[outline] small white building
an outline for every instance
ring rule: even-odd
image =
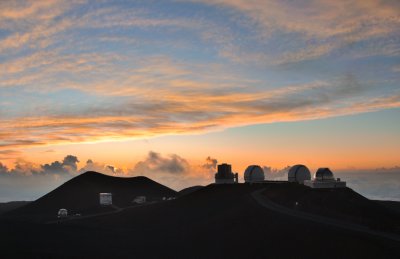
[[[113,205],[112,204],[112,193],[100,193],[99,195],[100,201],[100,205],[105,206]]]
[[[250,183],[263,182],[265,179],[265,175],[263,170],[260,166],[256,165],[251,165],[247,167],[244,173],[244,179],[246,183]]]
[[[346,182],[340,180],[340,178],[335,179],[333,174],[332,171],[328,168],[319,168],[315,174],[313,180],[305,180],[303,184],[312,188],[345,188],[346,186]]]
[[[296,182],[302,184],[307,180],[311,180],[311,174],[308,168],[304,165],[298,164],[299,165],[295,165],[290,168],[288,174],[288,181],[291,182]]]
[[[132,202],[132,203],[141,204],[146,203],[146,196],[137,196]]]
[[[59,208],[58,214],[58,218],[64,218],[68,217],[68,213],[67,209],[61,208],[60,210]]]

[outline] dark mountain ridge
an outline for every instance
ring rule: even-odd
[[[18,253],[22,254],[53,257],[87,257],[166,258],[330,258],[398,258],[400,251],[396,241],[302,219],[267,209],[259,205],[253,198],[251,194],[264,188],[268,189],[273,183],[265,184],[245,184],[209,185],[196,191],[173,200],[155,203],[144,206],[130,207],[118,213],[62,222],[57,224],[15,225],[11,222],[3,225],[4,241],[6,245],[6,252],[18,247]],[[18,242],[22,236],[32,242]],[[320,192],[313,192],[317,197]],[[75,241],[79,236],[79,242]]]
[[[182,196],[190,194],[199,190],[205,187],[203,186],[198,185],[189,187],[183,189],[178,192],[179,196]]]
[[[399,213],[396,211],[373,200],[370,200],[349,188],[317,189],[312,189],[303,185],[287,183],[276,185],[269,185],[263,193],[271,201],[282,205],[288,208],[322,216],[346,221],[374,228],[380,228],[400,233],[400,222],[398,219]]]
[[[146,177],[142,176],[126,178],[110,176],[91,171],[88,171],[68,181],[52,191],[35,201],[29,204],[8,213],[8,215],[16,216],[41,218],[46,219],[51,218],[56,216],[57,212],[60,208],[64,208],[68,210],[70,214],[78,213],[83,214],[94,213],[106,210],[112,209],[99,206],[99,193],[105,192],[112,193],[113,206],[124,207],[132,205],[133,199],[137,196],[146,196],[147,200],[160,200],[164,197],[169,197],[176,196],[177,192]]]
[[[347,228],[309,219],[299,218],[294,215],[296,210],[301,210],[311,214],[343,221],[347,224],[363,224],[365,219],[370,223],[388,222],[399,217],[398,213],[360,195],[349,188],[318,190],[287,182],[269,182],[257,184],[213,184],[200,188],[189,188],[190,192],[182,196],[164,186],[160,185],[145,177],[125,178],[116,178],[94,173],[87,173],[74,179],[39,199],[33,207],[26,206],[23,210],[37,212],[60,202],[60,197],[67,200],[81,198],[94,192],[96,205],[98,201],[98,192],[115,192],[116,197],[126,194],[122,190],[111,189],[124,187],[128,195],[137,195],[132,190],[134,185],[143,196],[144,189],[154,191],[151,197],[164,197],[166,193],[176,195],[177,199],[150,203],[140,206],[130,206],[109,214],[100,214],[57,222],[52,221],[41,224],[4,218],[0,220],[0,227],[3,233],[0,243],[4,244],[3,254],[12,256],[41,257],[74,257],[91,258],[95,257],[154,258],[331,258],[400,258],[399,234],[391,232],[389,236]],[[274,203],[289,209],[294,214],[281,212],[262,205],[255,197],[256,193]],[[122,206],[130,204],[131,198],[120,197],[118,203]],[[91,190],[84,192],[81,188]],[[299,205],[294,207],[296,201]]]

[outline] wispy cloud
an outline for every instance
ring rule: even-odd
[[[17,158],[21,156],[21,152],[18,150],[14,150],[6,149],[4,150],[0,150],[0,160],[16,159]]]
[[[316,59],[351,46],[355,49],[354,56],[363,57],[370,55],[398,56],[398,5],[391,2],[349,1],[339,4],[333,1],[289,4],[281,1],[215,1],[196,1],[204,7],[215,9],[228,20],[196,11],[192,1],[171,1],[170,7],[189,8],[190,14],[184,12],[166,13],[158,5],[105,3],[94,5],[89,1],[5,1],[0,3],[0,128],[0,150],[8,150],[33,146],[146,137],[170,134],[189,134],[248,124],[315,119],[399,107],[399,93],[396,84],[388,84],[385,77],[373,78],[362,71],[352,71],[343,75],[342,71],[320,72],[319,68],[300,79],[290,80],[282,67],[286,64]],[[342,63],[335,63],[324,70],[340,67]],[[383,69],[396,74],[396,67]]]
[[[291,2],[272,0],[255,0],[251,1],[241,0],[194,0],[192,1],[233,9],[248,16],[251,20],[252,27],[256,34],[261,35],[260,39],[267,42],[275,37],[282,37],[280,49],[288,48],[280,55],[267,54],[251,51],[237,56],[238,48],[234,48],[231,52],[226,48],[225,56],[236,57],[236,60],[247,59],[252,56],[254,61],[259,61],[264,54],[263,62],[288,63],[314,59],[327,55],[338,49],[345,53],[349,51],[354,55],[375,55],[378,49],[386,49],[395,47],[387,39],[398,42],[397,36],[399,32],[400,19],[398,15],[400,7],[395,1],[361,1],[352,0],[336,2],[331,0],[317,1],[305,1]],[[365,50],[365,40],[378,39],[374,44],[369,46],[369,54]],[[364,42],[361,48],[356,48],[355,44]]]
[[[395,65],[397,66],[393,66],[392,69],[394,72],[400,72],[400,65]]]
[[[152,96],[147,95],[145,90],[138,89],[134,98],[119,97],[116,102],[105,106],[101,102],[98,106],[84,107],[77,113],[65,111],[53,112],[51,106],[47,107],[49,113],[38,116],[10,119],[0,121],[0,125],[3,130],[0,136],[0,148],[7,149],[35,145],[96,141],[148,137],[160,135],[196,133],[239,125],[313,119],[400,107],[400,96],[398,92],[392,95],[375,97],[363,98],[369,90],[368,86],[363,86],[352,76],[339,79],[333,82],[317,82],[310,84],[293,86],[267,91],[253,91],[241,92],[236,89],[224,89],[222,93],[218,90],[210,89],[195,90],[190,85],[191,91],[176,91],[176,89],[151,89]]]
[[[75,0],[66,2],[57,0],[44,0],[42,1],[2,1],[0,4],[0,16],[3,22],[9,21],[22,20],[50,20],[58,16],[70,8],[73,4],[82,3],[85,1],[77,1]]]

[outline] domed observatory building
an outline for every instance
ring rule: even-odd
[[[345,188],[346,186],[346,182],[340,180],[340,178],[335,179],[333,174],[331,170],[328,168],[319,168],[315,174],[313,180],[308,180],[304,181],[304,185],[308,186],[312,188]]]
[[[265,178],[264,172],[260,166],[256,165],[252,165],[248,166],[244,173],[244,179],[246,183],[264,182]]]
[[[300,165],[295,165],[290,168],[288,174],[288,181],[291,182],[296,182],[302,184],[303,184],[305,180],[311,180],[311,174],[309,170],[306,166],[299,164]]]
[[[225,163],[223,164],[218,165],[218,171],[215,175],[215,183],[218,184],[229,184],[238,183],[238,174],[236,173],[237,174],[232,173],[231,166],[231,165]]]

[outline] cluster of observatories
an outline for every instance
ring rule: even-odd
[[[311,179],[311,174],[309,169],[304,165],[299,164],[291,167],[288,173],[288,182],[293,182],[307,186],[313,188],[342,188],[346,187],[346,182],[340,180],[340,178],[335,178],[333,172],[328,168],[319,168],[314,175],[313,179]],[[233,173],[230,165],[225,163],[218,165],[218,171],[215,175],[215,184],[234,184],[239,182],[238,179],[239,178],[238,173]],[[268,182],[268,179],[265,179],[265,174],[261,167],[257,165],[251,165],[247,167],[244,173],[244,179],[245,183],[259,183]]]
[[[346,187],[346,182],[340,180],[340,178],[335,178],[333,172],[328,168],[319,168],[312,179],[310,171],[305,165],[299,165],[291,166],[288,173],[288,182],[300,184],[313,188],[342,188]],[[223,163],[223,164],[218,165],[218,170],[215,176],[215,184],[239,184],[239,173],[233,173],[230,164]],[[263,169],[257,165],[249,165],[244,173],[244,180],[246,184],[272,183],[277,181],[268,181],[265,176]],[[100,205],[105,206],[112,205],[112,193],[99,193],[99,197]],[[140,204],[146,203],[146,196],[139,196],[134,199],[133,203]],[[57,216],[61,218],[68,216],[68,211],[65,209],[60,209]],[[173,199],[176,197],[164,197],[163,200]]]

